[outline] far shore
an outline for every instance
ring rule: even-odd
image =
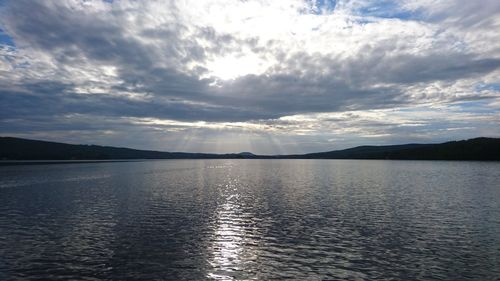
[[[0,166],[24,165],[37,165],[60,164],[74,164],[91,163],[95,163],[118,162],[126,162],[141,161],[144,159],[110,159],[108,160],[0,160]]]

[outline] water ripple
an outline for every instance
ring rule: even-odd
[[[499,163],[400,161],[330,161],[186,160],[96,164],[0,167],[0,186],[7,188],[0,189],[0,280],[72,280],[268,280],[275,279],[304,280],[498,280],[500,273],[500,168]]]

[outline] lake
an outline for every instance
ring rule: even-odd
[[[500,280],[500,163],[482,162],[344,160],[166,160],[162,161],[6,166],[0,168],[0,280],[29,280],[34,279],[69,280],[282,280]]]

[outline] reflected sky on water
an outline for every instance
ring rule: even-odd
[[[0,280],[52,279],[111,280],[256,280],[280,279],[303,280],[431,280],[496,280],[500,272],[500,163],[426,161],[298,160],[178,160],[123,163],[105,163],[0,167]]]

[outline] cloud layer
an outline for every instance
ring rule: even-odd
[[[75,142],[86,142],[160,149],[217,152],[249,150],[260,153],[290,153],[338,148],[366,142],[379,143],[414,141],[437,141],[483,135],[500,136],[500,5],[494,0],[475,1],[451,0],[436,2],[425,0],[385,1],[354,0],[350,1],[218,1],[35,1],[15,0],[0,4],[0,27],[8,37],[0,47],[0,118],[2,134]]]

